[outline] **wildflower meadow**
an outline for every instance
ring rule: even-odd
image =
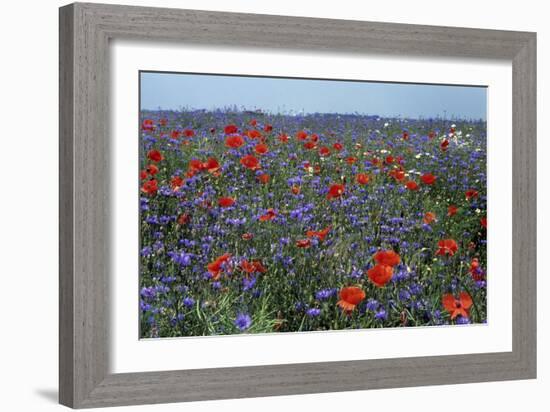
[[[486,243],[486,125],[484,121],[390,118],[352,114],[271,114],[263,111],[226,110],[141,110],[140,127],[140,243],[140,334],[142,338],[318,331],[349,329],[430,326],[487,322]]]

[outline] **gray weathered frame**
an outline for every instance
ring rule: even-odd
[[[62,404],[76,408],[297,394],[382,388],[536,378],[536,46],[536,33],[380,23],[264,15],[76,3],[60,8],[60,346],[59,397]],[[513,66],[513,346],[512,352],[372,360],[121,374],[108,374],[107,309],[108,218],[107,213],[109,164],[108,145],[109,40],[115,38],[172,41],[208,45],[221,45],[360,53],[411,54],[427,56],[493,58],[511,61]]]

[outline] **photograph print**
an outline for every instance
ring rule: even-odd
[[[140,71],[139,172],[139,288],[140,338],[153,338],[348,330],[352,329],[455,326],[487,323],[487,143],[487,88],[479,86],[418,84]]]

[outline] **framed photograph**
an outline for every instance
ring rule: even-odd
[[[536,35],[532,33],[77,3],[60,8],[60,403],[76,408],[266,396],[534,378],[536,374],[536,106]]]

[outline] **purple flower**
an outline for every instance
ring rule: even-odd
[[[234,323],[237,328],[242,331],[246,330],[251,326],[252,320],[250,316],[248,314],[244,313],[239,313],[236,318]]]
[[[307,310],[306,313],[309,317],[316,317],[320,315],[321,311],[321,309],[317,308],[311,308]]]
[[[366,308],[371,311],[375,311],[378,309],[379,305],[378,301],[377,301],[373,299],[369,299],[366,303]]]
[[[411,295],[408,290],[404,289],[400,289],[399,292],[398,296],[400,301],[408,301],[411,297]]]
[[[151,246],[144,246],[140,252],[141,256],[145,257],[149,257],[153,255],[153,250]]]
[[[179,252],[177,252],[173,251],[168,253],[170,257],[171,257],[173,261],[181,266],[188,266],[192,263],[191,262],[192,255],[183,251]]]
[[[335,295],[336,291],[336,289],[332,288],[334,289],[323,289],[316,292],[315,297],[316,299],[321,301],[324,300],[328,299],[334,295]]]
[[[469,324],[471,323],[469,318],[467,317],[460,316],[456,318],[456,323],[459,324],[463,325],[464,324]]]
[[[142,297],[150,299],[154,298],[156,295],[156,289],[153,287],[143,287],[140,293]]]
[[[254,287],[254,286],[256,282],[256,278],[254,277],[248,277],[250,278],[244,277],[242,283],[243,281],[243,290],[246,291]]]
[[[388,316],[386,310],[382,307],[376,312],[375,317],[378,320],[386,320]]]
[[[194,299],[190,297],[187,297],[183,299],[183,303],[187,308],[191,307],[195,304],[195,300]]]

